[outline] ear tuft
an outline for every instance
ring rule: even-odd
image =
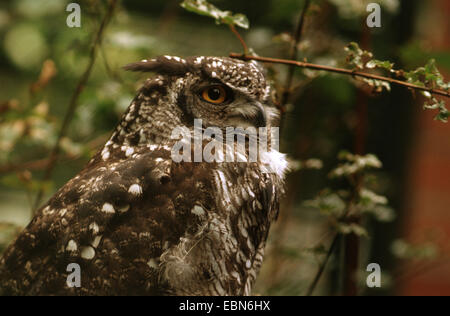
[[[174,75],[183,75],[189,71],[188,66],[185,60],[181,58],[174,56],[160,56],[154,59],[144,60],[138,62],[129,64],[123,67],[125,70],[143,72],[155,72],[163,74]]]

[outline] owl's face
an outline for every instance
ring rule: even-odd
[[[150,80],[148,85],[154,86],[155,79],[161,85],[167,86],[167,97],[166,104],[176,105],[176,107],[166,106],[174,111],[180,111],[175,116],[181,113],[183,125],[192,126],[195,119],[201,119],[204,128],[211,127],[218,127],[222,129],[226,127],[260,127],[273,126],[276,111],[271,102],[270,87],[267,83],[261,69],[254,62],[246,62],[230,58],[212,57],[191,57],[184,59],[171,56],[163,56],[155,59],[147,60],[125,66],[127,70],[156,72],[160,75]],[[154,94],[153,90],[149,89],[149,95]],[[159,105],[164,107],[164,103]]]

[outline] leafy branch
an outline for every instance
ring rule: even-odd
[[[372,154],[368,154],[363,156],[352,154],[346,151],[341,151],[337,158],[343,162],[330,172],[329,177],[333,179],[346,179],[348,183],[348,189],[336,191],[326,190],[313,200],[305,202],[305,206],[316,209],[326,216],[335,230],[336,234],[327,251],[326,256],[313,279],[307,291],[307,296],[311,295],[316,287],[325,269],[327,264],[335,249],[340,236],[350,235],[363,236],[368,236],[366,229],[358,223],[364,214],[371,214],[376,220],[388,222],[393,220],[394,216],[393,210],[387,206],[388,201],[386,197],[377,194],[369,189],[365,184],[367,171],[371,169],[379,169],[382,165],[376,156]]]
[[[184,0],[181,4],[181,6],[188,11],[201,15],[210,17],[215,19],[216,24],[220,24],[235,25],[245,29],[249,29],[249,22],[247,18],[244,14],[234,14],[229,11],[224,11],[219,9],[205,0]]]
[[[282,59],[265,57],[235,53],[231,52],[228,56],[244,60],[254,60],[262,62],[284,64],[289,65],[293,65],[298,67],[349,75],[353,77],[359,77],[367,79],[385,82],[424,92],[424,96],[428,98],[431,102],[424,106],[427,109],[439,109],[439,114],[434,118],[443,122],[447,122],[450,115],[443,101],[439,101],[431,95],[438,95],[450,98],[449,83],[445,83],[440,75],[437,72],[431,73],[425,71],[435,69],[434,62],[430,60],[428,67],[423,67],[411,72],[403,72],[403,73],[409,81],[404,81],[375,74],[354,70],[321,65],[300,61]],[[416,74],[418,73],[422,73],[425,72],[425,81],[418,81],[423,77]],[[444,90],[429,86],[430,84],[434,84],[441,88],[444,88]],[[377,82],[372,83],[375,85],[380,84]],[[430,78],[435,79],[430,82]],[[415,80],[412,78],[418,78]]]
[[[50,156],[45,158],[30,161],[9,163],[0,165],[0,175],[15,172],[19,172],[25,170],[43,170],[47,167],[50,162]],[[103,134],[89,142],[85,147],[85,150],[76,153],[68,152],[63,155],[60,154],[58,157],[57,162],[63,162],[70,161],[78,159],[91,150],[95,150],[104,143],[109,135],[109,134]]]
[[[245,29],[249,29],[249,22],[247,17],[243,14],[234,14],[230,11],[224,11],[219,9],[205,0],[185,0],[179,5],[188,11],[201,15],[210,17],[215,19],[216,24],[224,24],[228,25],[230,29],[238,39],[243,47],[245,55],[249,52],[248,47],[242,37],[237,30],[235,26],[238,26]]]
[[[290,59],[282,59],[250,55],[248,47],[242,37],[236,29],[235,25],[245,29],[249,29],[249,22],[246,16],[240,13],[234,14],[229,11],[224,11],[219,9],[205,0],[184,0],[181,6],[187,10],[197,14],[214,18],[217,24],[226,24],[237,37],[244,49],[244,54],[230,53],[229,57],[245,60],[252,60],[269,63],[285,64],[291,66],[288,75],[279,107],[283,114],[284,107],[289,97],[295,66],[305,68],[349,75],[355,78],[360,78],[377,92],[381,92],[383,88],[390,91],[390,84],[401,86],[421,92],[426,99],[424,105],[425,109],[439,110],[434,119],[447,123],[450,114],[444,101],[436,99],[435,95],[450,98],[450,83],[446,82],[436,67],[434,60],[430,60],[425,66],[412,71],[396,70],[392,62],[373,59],[373,53],[361,49],[357,43],[352,42],[345,48],[348,53],[347,64],[354,69],[340,68],[310,63],[303,61],[297,61],[297,47],[302,33],[306,11],[307,11],[311,1],[306,1],[297,26],[291,48]],[[375,69],[383,70],[396,77],[384,76],[368,72]]]

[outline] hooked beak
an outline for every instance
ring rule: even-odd
[[[256,114],[253,119],[253,124],[254,122],[255,127],[259,128],[260,127],[266,127],[267,123],[267,117],[266,112],[263,106],[259,103],[256,104],[258,110]]]
[[[234,108],[233,112],[230,116],[234,126],[240,126],[245,127],[252,126],[257,128],[262,127],[267,127],[267,115],[265,110],[263,106],[258,102],[250,104],[242,104]]]

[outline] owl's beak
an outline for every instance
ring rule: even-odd
[[[230,114],[231,122],[230,120],[231,125],[238,126],[246,128],[246,127],[251,126],[258,128],[267,126],[267,117],[266,112],[262,104],[258,103],[252,103],[250,104],[246,103],[240,105],[233,108]]]
[[[267,123],[267,116],[264,108],[260,103],[256,103],[256,104],[252,105],[257,107],[257,110],[255,115],[253,119],[254,126],[258,128],[261,127],[266,127]]]

